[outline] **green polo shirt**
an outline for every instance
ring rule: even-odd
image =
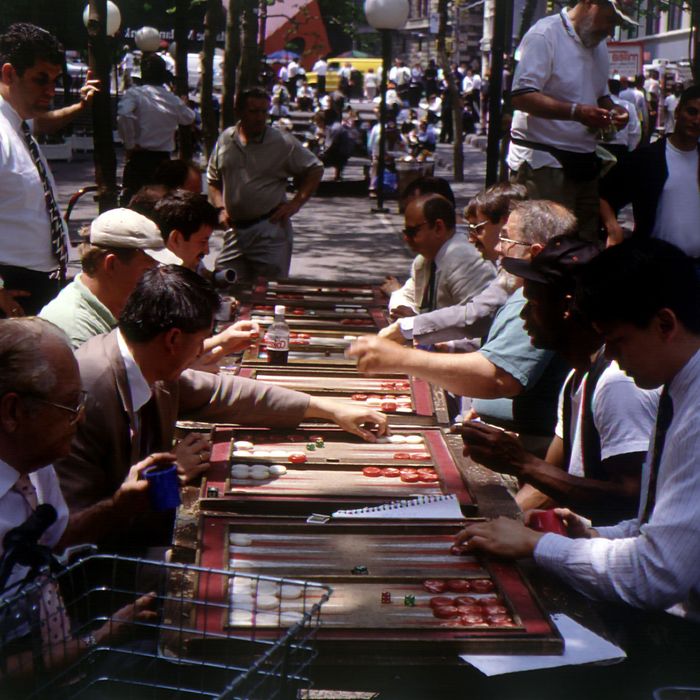
[[[53,323],[64,331],[68,336],[74,349],[79,347],[93,336],[110,332],[117,324],[117,320],[105,305],[100,302],[97,298],[81,281],[81,274],[78,274],[73,281],[62,290],[57,297],[50,302],[40,311],[39,316]]]

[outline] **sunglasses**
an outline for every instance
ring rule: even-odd
[[[418,233],[422,227],[429,223],[426,221],[421,222],[421,223],[414,226],[409,226],[405,227],[402,231],[403,235],[409,238],[414,238]]]

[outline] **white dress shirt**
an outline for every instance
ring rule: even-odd
[[[148,151],[171,152],[175,149],[174,133],[178,125],[186,125],[194,123],[195,113],[182,102],[183,101],[164,86],[143,85],[127,89],[121,98],[118,109],[118,128],[126,150],[132,149],[136,146]]]
[[[39,504],[50,504],[56,509],[57,519],[45,532],[38,542],[51,548],[55,546],[61,537],[67,525],[69,516],[68,508],[61,492],[58,479],[53,467],[49,465],[29,474],[29,478],[36,490]],[[2,549],[2,540],[8,531],[24,523],[33,512],[24,495],[12,489],[20,476],[19,472],[0,459],[0,553],[4,553]],[[8,585],[23,578],[27,572],[27,567],[15,567],[13,574],[8,581]]]
[[[142,373],[141,369],[136,362],[120,330],[117,330],[117,340],[120,353],[125,366],[127,378],[129,386],[133,412],[135,416],[138,416],[138,412],[150,399],[152,395],[152,390]]]
[[[51,245],[51,225],[44,197],[44,191],[40,175],[29,151],[21,131],[22,119],[8,102],[0,98],[0,263],[43,272],[51,272],[57,268],[57,261]],[[49,167],[44,158],[44,165],[47,172],[55,195],[56,189]]]
[[[573,587],[592,598],[622,601],[635,607],[661,609],[700,622],[700,419],[700,351],[698,351],[670,382],[669,391],[673,404],[673,419],[667,433],[659,467],[654,510],[648,523],[641,525],[639,517],[614,526],[597,528],[601,537],[589,539],[573,539],[549,533],[539,539],[534,555],[538,564],[555,573]],[[643,470],[640,515],[647,501],[651,461],[649,456]],[[649,445],[649,455],[653,454],[653,445]]]

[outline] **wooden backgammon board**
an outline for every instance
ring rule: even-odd
[[[309,308],[299,305],[287,305],[285,320],[292,331],[296,331],[312,333],[319,330],[345,331],[349,334],[375,333],[388,324],[385,308],[368,308],[360,305],[335,303],[329,308]],[[241,306],[238,318],[257,321],[265,327],[273,322],[274,303],[252,303]]]
[[[358,406],[363,405],[370,406],[386,413],[392,426],[420,425],[427,426],[446,426],[450,423],[444,391],[420,379],[408,377],[368,377],[333,371],[326,368],[302,374],[287,367],[268,365],[264,367],[244,367],[239,370],[240,375],[318,396],[346,401]]]
[[[272,281],[259,281],[253,288],[251,297],[255,302],[268,304],[273,303],[289,305],[298,303],[301,307],[308,304],[320,307],[324,305],[332,305],[339,302],[344,303],[350,303],[379,308],[387,305],[388,297],[380,290],[380,285],[369,283],[364,284],[343,282],[335,283],[301,278],[295,279]]]
[[[464,513],[475,514],[474,502],[460,471],[461,439],[438,430],[414,428],[393,430],[391,436],[374,445],[338,429],[300,428],[292,431],[219,427],[213,431],[211,465],[203,480],[201,495],[203,507],[240,512],[290,514],[331,513],[337,509],[362,507],[415,496],[438,496],[444,494],[455,494]]]
[[[340,656],[353,663],[369,656],[375,663],[409,653],[421,655],[421,662],[468,652],[553,654],[562,652],[563,641],[516,566],[453,553],[451,547],[460,522],[425,523],[348,521],[311,525],[294,518],[247,518],[228,514],[202,512],[195,542],[190,535],[176,541],[180,551],[195,550],[198,565],[226,569],[252,575],[298,579],[331,585],[333,593],[323,609],[318,637],[322,658],[332,662]],[[228,605],[218,611],[217,620],[207,621],[225,628],[245,628],[255,624],[262,631],[279,627],[279,614],[298,614],[300,604],[292,591],[270,602],[276,614],[266,614],[264,604],[254,614],[247,603],[248,589],[237,591],[234,584],[226,590],[208,591],[215,601],[228,600]]]

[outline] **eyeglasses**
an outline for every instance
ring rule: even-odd
[[[515,239],[508,238],[502,235],[499,235],[499,242],[504,243],[509,243],[509,244],[525,246],[529,247],[530,244],[525,242],[519,241],[513,240]]]
[[[411,238],[415,237],[423,226],[430,222],[424,221],[414,226],[406,226],[402,231],[403,235],[407,237],[407,238]]]
[[[469,234],[476,234],[479,230],[481,228],[485,226],[490,222],[486,221],[485,221],[477,224],[466,224],[466,227]]]
[[[32,394],[31,398],[39,402],[44,403],[68,412],[72,415],[68,424],[73,425],[78,422],[85,409],[85,405],[87,397],[87,392],[81,390],[77,404],[77,405],[73,407],[62,404],[41,397],[33,396]]]

